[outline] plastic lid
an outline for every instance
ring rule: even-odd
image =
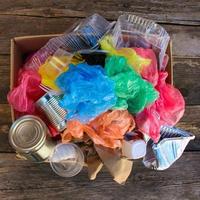
[[[138,159],[144,157],[146,153],[146,144],[144,140],[136,140],[138,141],[134,141],[132,144],[132,155],[133,159]]]
[[[53,171],[60,176],[65,177],[72,177],[76,175],[82,170],[84,163],[84,157],[83,153],[80,148],[77,145],[70,143],[66,144],[59,144],[55,147],[53,152],[49,159],[50,160],[50,164]]]

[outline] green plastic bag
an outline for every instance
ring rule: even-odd
[[[128,66],[127,60],[125,57],[119,56],[110,56],[106,58],[105,67],[105,73],[115,81],[115,92],[118,98],[117,102],[113,109],[122,109],[120,110],[128,109],[129,113],[136,114],[140,112],[148,105],[152,103],[158,98],[159,94],[154,88],[152,84],[142,79],[140,75],[134,71],[134,70],[129,64]]]

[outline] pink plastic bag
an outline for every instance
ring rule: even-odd
[[[143,78],[151,83],[155,86],[157,85],[158,79],[158,69],[157,62],[158,64],[156,56],[153,50],[151,49],[137,48],[133,48],[136,52],[137,54],[143,58],[145,58],[150,60],[150,64],[147,66],[145,66],[142,68],[141,75]]]
[[[35,71],[28,69],[30,70],[22,70],[19,72],[18,85],[18,86],[13,89],[13,90],[9,92],[7,98],[8,98],[8,102],[12,105],[15,110],[21,112],[29,114],[33,114],[35,111],[35,107],[34,102],[36,102],[43,94],[44,96],[44,91],[42,91],[40,87],[41,79],[40,75]]]
[[[155,88],[159,91],[160,95],[158,99],[151,105],[146,108],[140,113],[136,116],[136,123],[138,128],[144,133],[150,136],[154,141],[154,142],[158,142],[158,141],[160,137],[160,127],[163,125],[169,125],[173,126],[180,120],[184,113],[185,109],[185,102],[183,97],[179,91],[179,90],[175,88],[171,85],[166,83],[165,81],[168,75],[167,72],[159,72],[158,84]]]

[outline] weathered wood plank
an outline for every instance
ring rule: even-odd
[[[184,59],[174,58],[174,63],[173,61],[174,67],[174,85],[178,88],[179,88],[185,99],[187,105],[196,105],[200,104],[200,83],[199,79],[200,75],[200,59]]]
[[[13,150],[10,146],[8,140],[8,134],[9,128],[11,125],[11,117],[10,108],[8,104],[0,104],[0,152],[13,152]]]
[[[191,59],[179,58],[175,57],[174,60],[174,82],[176,87],[179,88],[183,95],[186,101],[187,105],[196,105],[200,104],[200,84],[199,80],[200,74],[200,59],[194,59],[196,58]],[[7,102],[6,96],[9,90],[9,72],[10,74],[9,65],[9,56],[7,55],[0,55],[0,89],[1,93],[0,98],[0,103],[3,104]]]
[[[199,168],[200,158],[200,153],[194,152],[183,153],[183,156],[173,165],[168,170],[162,171],[154,171],[145,168],[139,160],[134,162],[133,171],[125,186],[122,186],[114,183],[110,175],[104,170],[100,173],[95,181],[89,181],[86,173],[86,169],[77,176],[69,179],[59,177],[51,172],[50,168],[46,166],[40,166],[37,164],[32,164],[27,161],[20,161],[14,160],[13,155],[9,154],[0,154],[1,165],[0,172],[0,176],[1,180],[0,185],[0,196],[2,200],[40,199],[42,195],[42,199],[59,199],[88,200],[94,199],[113,200],[113,199],[120,200],[125,200],[129,199],[134,200],[142,199],[145,200],[149,199],[154,200],[167,200],[171,199],[176,200],[198,200],[200,196],[200,172]]]
[[[78,18],[40,18],[36,17],[18,16],[10,15],[12,16],[4,15],[0,15],[0,44],[1,42],[0,50],[0,54],[8,54],[10,50],[10,39],[17,36],[33,35],[46,34],[57,33],[61,33],[68,29],[74,22],[77,22]],[[200,26],[186,26],[164,25],[164,26],[170,34],[173,42],[173,55],[181,57],[200,57]]]
[[[105,0],[99,1],[91,0],[88,4],[83,1],[78,0],[70,1],[65,0],[61,1],[50,1],[46,0],[40,1],[41,0],[29,1],[25,0],[21,1],[9,0],[5,0],[0,7],[0,14],[3,15],[33,16],[38,17],[52,18],[67,17],[77,17],[82,18],[94,13],[99,13],[103,15],[107,18],[111,20],[115,20],[121,12],[133,12],[144,17],[148,17],[154,20],[164,23],[195,25],[199,25],[200,23],[199,17],[200,15],[199,11],[200,7],[200,2],[195,0],[185,1],[175,1],[171,0],[167,1],[161,0],[163,1],[144,0],[146,1],[133,0],[129,0],[125,1],[121,0],[114,1],[110,0]]]
[[[195,140],[191,141],[188,146],[186,150],[189,151],[200,151],[200,120],[199,116],[200,110],[200,106],[187,106],[186,109],[186,111],[183,118],[182,118],[180,123],[178,123],[178,127],[179,127],[186,130],[191,132],[196,136]],[[0,104],[0,153],[3,152],[14,152],[13,150],[8,143],[8,134],[9,128],[11,124],[10,108],[8,104]]]
[[[10,81],[10,60],[9,62],[10,56],[8,55],[0,55],[0,103],[4,102],[5,103],[7,102],[7,98],[6,98],[8,91],[9,93]]]

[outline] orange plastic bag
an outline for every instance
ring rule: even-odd
[[[62,135],[62,142],[68,142],[73,139],[71,138],[76,138],[78,139],[83,138],[84,133],[86,133],[91,139],[95,144],[101,145],[105,147],[112,148],[122,147],[121,146],[121,142],[125,133],[131,131],[135,128],[135,122],[133,116],[126,110],[115,110],[113,111],[108,111],[102,114],[90,122],[89,124],[85,125],[75,120],[67,122],[67,128]]]

